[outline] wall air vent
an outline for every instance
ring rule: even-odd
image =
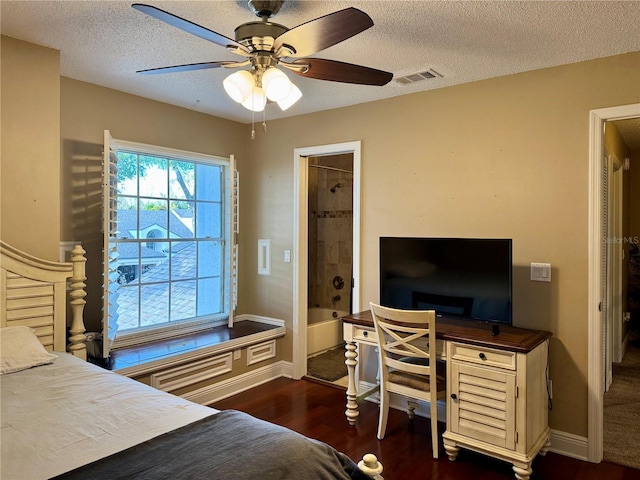
[[[433,69],[429,69],[424,71],[418,72],[395,78],[394,81],[401,85],[408,85],[427,80],[435,78],[441,78],[444,76]]]

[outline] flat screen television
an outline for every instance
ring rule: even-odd
[[[380,303],[385,306],[402,309],[425,310],[434,309],[439,317],[449,317],[512,325],[512,239],[380,237]]]

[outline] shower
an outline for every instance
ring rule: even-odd
[[[353,157],[350,153],[330,156],[315,157],[309,165],[308,196],[308,307],[336,311],[349,311],[351,306],[350,280],[352,276],[353,239]]]

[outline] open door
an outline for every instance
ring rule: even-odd
[[[623,319],[622,279],[623,273],[623,235],[622,226],[623,172],[622,165],[615,155],[609,153],[603,160],[606,170],[603,178],[606,183],[604,187],[604,202],[605,209],[604,216],[606,227],[605,246],[606,266],[604,270],[606,275],[604,321],[606,326],[605,383],[605,391],[609,390],[612,380],[612,364],[621,362],[623,353],[622,343]]]

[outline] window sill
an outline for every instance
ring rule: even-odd
[[[245,347],[260,342],[285,336],[286,328],[282,325],[252,320],[244,320],[235,322],[233,329],[226,326],[220,326],[194,334],[133,347],[112,351],[111,370],[126,376],[134,377],[146,374],[181,363],[192,361],[215,354]]]

